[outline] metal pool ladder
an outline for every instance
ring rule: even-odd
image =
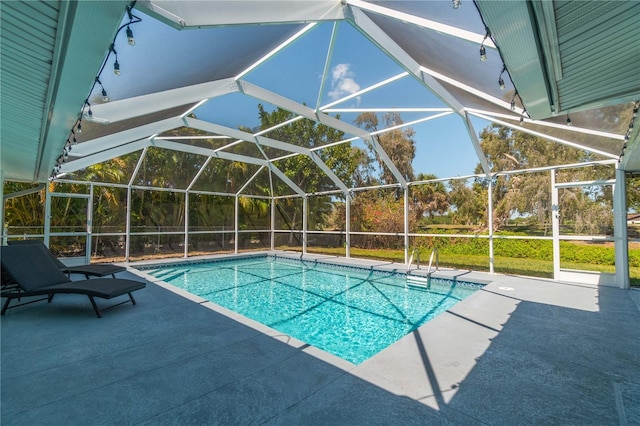
[[[438,264],[438,251],[435,247],[431,254],[428,267],[426,276],[416,276],[410,274],[410,270],[414,255],[417,249],[413,249],[412,253],[410,257],[408,265],[406,274],[407,282],[410,281],[414,284],[419,284],[428,285],[430,281],[431,273],[437,271],[439,267]],[[417,263],[417,269],[419,269],[419,252],[418,250]],[[434,258],[435,256],[435,268],[432,272],[432,267]]]
[[[428,268],[427,273],[428,277],[432,272],[431,269],[435,254],[435,267],[434,272],[438,270],[439,268],[439,256],[438,249],[436,248],[435,247],[431,254]]]
[[[407,274],[410,270],[411,266],[413,262],[414,256],[417,253],[416,259],[417,269],[420,269],[420,252],[418,248],[414,248],[411,253],[408,263],[407,270]]]

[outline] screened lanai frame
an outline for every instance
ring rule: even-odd
[[[44,223],[44,234],[14,234],[5,230],[4,239],[43,238],[47,245],[52,237],[64,237],[87,238],[85,263],[91,258],[91,250],[94,238],[107,237],[121,237],[125,243],[125,261],[130,261],[130,248],[132,237],[159,237],[176,236],[183,246],[183,251],[180,255],[187,259],[190,255],[190,236],[199,235],[219,235],[224,239],[227,234],[231,234],[233,247],[222,251],[237,253],[248,250],[238,245],[242,235],[268,234],[269,246],[257,249],[277,250],[275,242],[278,235],[290,235],[295,233],[301,236],[300,255],[309,253],[307,243],[310,235],[338,235],[344,239],[345,257],[350,258],[351,236],[373,237],[386,236],[400,238],[403,242],[405,263],[408,268],[412,266],[408,264],[412,255],[411,239],[428,237],[441,238],[479,238],[487,241],[488,253],[488,266],[490,273],[494,273],[494,243],[497,239],[552,240],[554,247],[554,275],[556,279],[584,282],[615,283],[615,276],[611,274],[586,275],[563,270],[560,266],[559,243],[564,240],[600,242],[616,242],[617,236],[588,235],[572,236],[560,236],[558,230],[558,219],[553,222],[554,231],[552,236],[515,236],[495,235],[491,226],[486,233],[476,234],[447,234],[420,232],[410,232],[408,216],[410,199],[407,191],[403,191],[403,200],[405,208],[403,232],[391,233],[369,232],[351,232],[349,208],[351,198],[358,192],[379,189],[383,187],[390,189],[400,189],[399,185],[378,185],[370,187],[352,188],[348,190],[346,199],[346,213],[344,231],[328,230],[309,230],[308,221],[308,198],[314,196],[341,195],[341,191],[327,191],[321,193],[270,197],[242,194],[242,188],[235,193],[197,191],[151,187],[132,184],[136,176],[135,172],[127,185],[121,184],[78,181],[61,179],[57,182],[62,186],[61,192],[50,192],[48,186],[44,188],[46,195],[46,211],[51,212],[50,204],[53,196],[87,197],[89,206],[93,206],[93,198],[97,188],[104,186],[127,190],[127,219],[125,232],[93,232],[91,227],[93,211],[90,207],[87,213],[88,225],[86,232],[52,232],[48,223]],[[132,231],[131,220],[131,193],[136,190],[160,191],[180,193],[185,195],[184,226],[183,230],[164,231]],[[189,194],[201,194],[228,197],[234,200],[233,224],[232,229],[193,231],[189,229]],[[555,185],[555,174],[559,171],[575,168],[602,166],[617,170],[615,161],[606,160],[570,165],[545,167],[533,169],[508,171],[492,174],[492,180],[481,174],[410,182],[407,187],[451,180],[484,179],[488,185],[488,221],[492,221],[493,200],[491,190],[494,179],[500,176],[515,175],[530,173],[550,173],[552,177],[552,186]],[[263,199],[269,201],[269,227],[264,229],[239,230],[238,213],[238,200],[242,197]],[[275,226],[276,204],[279,200],[290,198],[302,200],[303,212],[301,228],[292,227],[288,228]],[[615,178],[603,181],[575,182],[562,183],[559,185],[616,185]],[[88,187],[84,193],[69,194],[65,192],[66,184]],[[141,155],[135,170],[139,170],[145,155]],[[613,201],[619,203],[619,195]],[[622,192],[616,189],[614,195]],[[297,250],[295,247],[286,250]],[[617,229],[621,224],[615,224]],[[193,180],[189,186],[193,186]]]
[[[340,194],[348,200],[352,191],[359,191],[363,188],[348,188],[335,177],[330,169],[314,156],[314,150],[262,137],[263,132],[251,133],[193,118],[188,116],[210,98],[202,98],[203,91],[217,96],[238,91],[310,119],[335,127],[370,143],[393,173],[399,183],[384,186],[404,189],[406,206],[409,183],[404,179],[377,143],[374,135],[350,124],[335,119],[327,114],[347,111],[339,103],[384,86],[398,79],[409,77],[417,80],[443,102],[446,107],[421,110],[434,115],[423,118],[429,120],[453,114],[460,117],[485,173],[468,177],[495,177],[482,153],[476,131],[471,120],[473,116],[563,144],[589,150],[610,159],[611,164],[616,163],[624,138],[622,132],[625,123],[620,122],[620,128],[607,132],[575,126],[567,129],[562,116],[543,121],[528,119],[519,103],[513,108],[499,89],[481,90],[472,82],[450,76],[436,67],[426,67],[416,60],[422,52],[407,53],[398,40],[388,36],[399,22],[409,23],[413,31],[432,34],[439,33],[470,44],[474,52],[480,44],[491,50],[496,48],[477,28],[458,28],[394,9],[389,5],[354,0],[341,3],[325,2],[319,10],[303,10],[292,22],[311,22],[300,25],[300,29],[285,41],[234,76],[169,90],[114,101],[93,107],[93,122],[84,114],[85,130],[79,144],[73,147],[70,161],[62,165],[57,181],[64,182],[68,173],[124,154],[154,147],[172,149],[235,161],[251,161],[287,183],[295,195],[271,195],[271,199],[299,197],[305,200],[310,196],[323,194],[306,194],[272,164],[280,158],[257,159],[237,156],[222,149],[209,150],[180,143],[162,136],[162,132],[182,126],[188,126],[238,140],[249,140],[256,144],[289,151],[293,155],[307,155],[334,181]],[[327,105],[320,106],[320,98],[313,109],[243,79],[245,75],[301,37],[317,23],[331,21],[348,21],[397,62],[405,71]],[[229,16],[220,15],[205,23],[193,21],[178,22],[178,26],[225,25],[236,19],[243,22],[277,23],[287,20],[272,10],[255,10],[246,18],[231,6]],[[571,135],[576,133],[604,138],[613,143],[605,148],[594,146],[587,147],[571,141]],[[117,132],[107,131],[91,139],[91,127],[100,123],[113,128],[129,120],[132,124]],[[558,130],[569,137],[550,137],[534,129],[533,125]],[[408,233],[405,225],[404,239],[405,263],[409,255]],[[189,193],[188,189],[152,188],[156,190]],[[165,20],[174,22],[176,17],[166,13]],[[350,239],[348,220],[345,225],[346,239]],[[126,190],[141,189],[130,182]],[[571,115],[578,124],[580,112]],[[271,226],[270,233],[289,232],[276,230]],[[234,232],[239,233],[238,224],[235,219]],[[211,15],[203,14],[201,19],[211,19]],[[323,82],[328,78],[325,66]],[[308,232],[304,223],[302,233]],[[333,34],[329,46],[335,42]],[[154,12],[162,15],[161,8]],[[349,256],[349,243],[345,254]],[[488,60],[495,62],[495,55]],[[508,80],[509,89],[514,89]]]

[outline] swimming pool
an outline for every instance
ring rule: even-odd
[[[478,290],[481,285],[432,278],[426,286],[407,286],[405,275],[353,267],[336,266],[320,262],[304,261],[273,256],[265,256],[201,263],[191,263],[145,268],[147,273],[166,282],[356,364],[361,363]]]

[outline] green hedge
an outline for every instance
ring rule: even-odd
[[[434,248],[438,248],[440,254],[475,255],[487,255],[489,244],[487,238],[472,238],[420,237],[415,240],[415,245],[421,247],[424,254],[428,253]],[[551,240],[535,240],[499,239],[500,233],[494,241],[494,256],[552,261],[553,252]],[[560,241],[560,248],[562,261],[598,265],[615,265],[615,253],[613,247],[602,246],[595,244],[584,244],[567,241]],[[629,255],[629,267],[640,267],[640,250],[630,250]]]

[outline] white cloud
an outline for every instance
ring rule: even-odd
[[[355,75],[350,69],[350,64],[338,64],[333,67],[331,72],[332,76],[331,85],[331,89],[328,94],[332,100],[336,100],[356,92],[360,90],[360,86],[354,79]]]

